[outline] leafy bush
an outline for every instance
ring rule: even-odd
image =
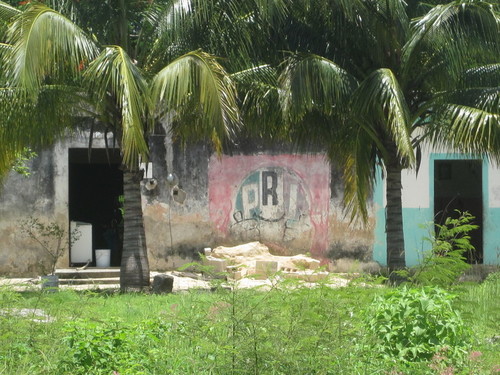
[[[376,297],[367,312],[366,323],[367,330],[379,343],[378,349],[384,357],[398,359],[404,362],[426,361],[445,351],[450,359],[460,358],[465,353],[468,346],[468,332],[458,313],[453,310],[451,302],[455,297],[438,287],[410,288],[404,287],[399,289],[395,289],[383,296]]]
[[[162,335],[163,330],[162,325],[157,322],[146,321],[140,324],[128,325],[119,320],[113,320],[107,323],[99,323],[81,320],[66,323],[65,330],[67,334],[63,341],[68,345],[67,356],[60,366],[74,374],[108,374],[112,373],[127,374],[139,374],[147,368],[148,343],[157,342]]]
[[[69,355],[66,365],[70,364],[81,371],[81,373],[94,373],[95,369],[99,369],[106,373],[117,369],[117,354],[127,343],[127,335],[126,331],[119,322],[104,325],[83,321],[70,322],[66,327],[67,334],[65,341],[69,347]]]

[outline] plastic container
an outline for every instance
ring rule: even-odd
[[[96,260],[96,267],[110,267],[110,262],[111,250],[109,249],[97,249],[95,250]]]

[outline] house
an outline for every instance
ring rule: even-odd
[[[308,253],[320,259],[354,258],[369,261],[372,255],[374,221],[372,217],[366,228],[350,226],[342,211],[341,196],[342,184],[339,173],[332,168],[323,154],[296,155],[290,152],[263,151],[217,156],[205,143],[182,148],[165,135],[157,134],[150,138],[151,155],[141,185],[144,220],[150,268],[159,271],[173,269],[193,260],[203,248],[221,245],[232,245],[258,240],[265,243],[278,255],[291,255]],[[95,249],[111,248],[110,266],[119,266],[121,254],[120,228],[123,185],[119,151],[105,146],[104,134],[96,134],[91,153],[88,149],[88,135],[76,134],[43,151],[30,164],[32,175],[27,178],[12,172],[5,178],[0,197],[0,275],[36,275],[42,272],[43,254],[34,242],[24,236],[19,229],[19,222],[32,215],[43,221],[55,221],[68,230],[72,222],[91,224],[91,267],[96,265]],[[74,244],[60,260],[58,267],[79,266],[86,263],[78,253],[79,245]],[[108,140],[109,147],[114,143]]]
[[[430,237],[431,222],[443,223],[445,218],[453,215],[455,210],[467,211],[475,217],[474,223],[480,228],[470,233],[471,241],[475,248],[474,254],[468,254],[469,262],[475,264],[500,265],[500,184],[500,169],[485,156],[472,155],[434,150],[429,150],[423,154],[418,173],[411,171],[404,172],[402,178],[402,196],[406,265],[411,266],[419,263],[425,250],[429,249],[429,242],[421,239]],[[376,224],[373,257],[375,261],[384,264],[386,258],[384,229],[385,225],[384,208],[384,183],[380,181],[374,194]]]
[[[254,150],[219,156],[203,143],[182,148],[162,133],[150,137],[150,161],[146,166],[145,177],[140,185],[150,269],[160,271],[174,269],[193,260],[205,247],[228,246],[258,240],[267,244],[276,255],[309,254],[324,261],[357,260],[353,263],[374,261],[386,265],[383,181],[378,182],[369,211],[367,226],[351,225],[342,208],[342,184],[340,171],[330,165],[324,154],[295,154],[285,147],[268,150],[258,147]],[[123,183],[119,151],[112,148],[106,149],[103,134],[97,134],[90,154],[88,148],[88,137],[84,134],[76,134],[39,153],[30,165],[33,174],[27,178],[11,172],[4,181],[0,196],[0,275],[36,275],[43,271],[43,255],[35,244],[19,231],[19,221],[32,215],[42,220],[55,221],[69,230],[71,222],[88,223],[91,227],[89,266],[96,266],[95,249],[111,249],[110,266],[119,266],[121,255],[121,232]],[[431,152],[423,158],[418,175],[408,171],[403,178],[403,199],[407,265],[415,265],[428,244],[421,239],[429,234],[420,227],[444,211],[456,208],[473,212],[481,228],[473,237],[477,249],[472,262],[498,265],[500,256],[496,230],[500,224],[500,171],[483,159],[457,155]],[[81,266],[83,261],[78,255],[79,247],[74,244],[59,261],[58,267]]]

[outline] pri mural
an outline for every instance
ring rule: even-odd
[[[213,157],[209,165],[209,205],[211,221],[215,224],[217,231],[224,237],[228,237],[234,241],[245,242],[257,240],[287,250],[291,253],[310,251],[314,256],[322,257],[328,246],[328,224],[330,192],[330,168],[323,156],[299,155],[241,155],[232,157],[226,156],[221,158]]]

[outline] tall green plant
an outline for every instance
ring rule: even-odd
[[[30,168],[27,165],[28,162],[37,156],[37,153],[33,151],[28,147],[26,147],[21,152],[17,154],[16,159],[12,167],[12,170],[21,175],[28,178],[31,174]]]
[[[405,271],[401,272],[405,277],[406,275],[412,284],[448,286],[456,282],[460,276],[464,272],[471,267],[467,262],[466,255],[474,251],[474,247],[471,242],[470,232],[479,228],[479,226],[473,223],[475,217],[468,212],[461,212],[457,210],[457,217],[448,217],[443,224],[430,223],[426,225],[430,232],[430,236],[424,238],[424,241],[431,244],[431,249],[424,253],[422,261],[418,266],[411,268],[409,272]]]

